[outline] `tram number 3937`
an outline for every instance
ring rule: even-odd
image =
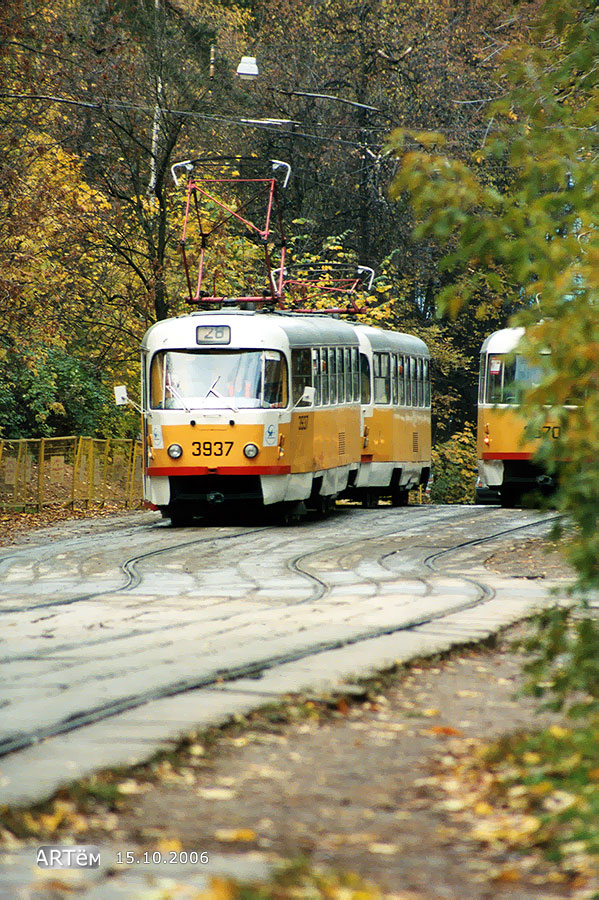
[[[547,425],[541,427],[541,436],[545,435],[550,437],[554,439],[559,439],[561,432],[560,426],[556,425],[553,426]]]
[[[211,441],[206,441],[202,442],[192,442],[192,456],[208,456],[225,457],[229,455],[233,446],[233,442]]]

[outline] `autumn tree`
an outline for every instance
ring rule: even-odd
[[[21,2],[4,9],[0,23],[0,76],[4,102],[0,100],[2,130],[0,162],[0,355],[0,436],[14,437],[26,434],[51,434],[64,428],[89,432],[92,418],[98,428],[104,389],[91,361],[72,357],[72,345],[78,337],[73,326],[82,312],[84,291],[79,272],[90,264],[91,254],[88,225],[108,204],[84,182],[79,161],[62,148],[53,135],[52,116],[23,104],[9,102],[35,74],[39,60],[32,51],[35,44],[35,22],[28,3]]]
[[[0,353],[4,353],[4,372],[0,374],[0,417],[5,435],[48,433],[74,423],[67,411],[60,412],[61,374],[72,364],[88,374],[90,398],[101,384],[130,375],[136,382],[139,339],[150,322],[177,309],[183,280],[178,253],[181,195],[175,192],[169,169],[176,151],[185,157],[215,143],[212,118],[233,83],[223,51],[219,47],[212,80],[209,49],[223,40],[232,56],[239,58],[239,40],[248,14],[223,3],[94,2],[61,0],[49,6],[34,0],[22,0],[0,14],[1,119],[3,124],[0,164],[3,184],[0,246],[3,262],[0,291],[3,316],[0,338]]]
[[[168,3],[163,0],[117,3],[107,0],[99,3],[86,0],[60,0],[40,16],[31,55],[37,62],[36,90],[21,98],[30,108],[52,110],[55,133],[67,148],[84,159],[84,177],[110,199],[113,212],[104,233],[107,251],[136,289],[137,313],[142,320],[167,316],[171,308],[168,279],[169,250],[175,246],[169,190],[172,183],[170,169],[177,152],[186,157],[193,151],[199,153],[215,139],[211,121],[232,87],[232,77],[218,59],[216,77],[210,78],[210,51],[225,36],[230,54],[236,54],[248,14],[227,3]]]

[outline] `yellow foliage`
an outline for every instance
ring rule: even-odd
[[[471,503],[474,499],[474,492],[477,467],[476,436],[472,427],[468,423],[462,432],[457,433],[446,442],[432,449],[432,463],[434,480],[431,498],[433,502],[456,503]]]

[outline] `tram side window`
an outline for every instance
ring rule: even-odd
[[[351,349],[352,365],[352,399],[357,403],[360,399],[360,383],[359,362],[358,349],[354,347]]]
[[[489,356],[488,373],[488,399],[490,403],[505,404],[516,402],[515,374],[515,360],[510,361],[505,357],[494,355]]]
[[[405,406],[405,385],[404,381],[405,375],[405,359],[402,354],[398,358],[398,402],[400,406]]]
[[[288,402],[287,367],[285,358],[277,351],[267,351],[264,351],[264,374],[263,405],[266,407],[286,407]]]
[[[351,354],[351,348],[344,348],[344,373],[345,395],[345,402],[352,402],[352,377]]]
[[[397,355],[393,354],[391,356],[391,399],[392,405],[396,406],[398,402],[398,360]]]
[[[405,403],[406,406],[412,406],[412,359],[407,356],[404,359],[405,365],[404,365]]]
[[[522,400],[525,391],[540,382],[543,372],[537,367],[531,366],[525,358],[519,354],[514,357],[495,355],[489,355],[487,365],[487,402],[501,404],[519,404]]]
[[[312,351],[309,349],[294,349],[291,355],[292,377],[292,397],[293,405],[304,406],[310,405],[307,401],[300,401],[305,387],[312,385]]]
[[[328,360],[328,352],[326,348],[321,348],[321,381],[322,401],[323,405],[328,405],[330,401],[330,388],[329,383]]]
[[[345,395],[344,392],[344,356],[342,348],[336,348],[337,374],[337,399],[339,403],[343,403]]]
[[[328,352],[328,364],[329,386],[329,398],[331,404],[337,404],[337,370],[335,349],[329,347]]]
[[[417,406],[422,408],[423,404],[423,398],[424,394],[423,387],[423,376],[422,359],[417,357],[416,362],[416,375],[417,397]]]
[[[429,407],[431,403],[431,396],[430,373],[430,364],[428,359],[423,359],[423,371],[424,393],[424,406]]]
[[[321,361],[321,350],[317,348],[312,350],[313,383],[315,388],[315,405],[318,406],[322,405],[322,384]]]
[[[478,400],[479,404],[485,403],[485,392],[486,378],[487,374],[486,369],[487,358],[486,354],[481,354],[480,359],[479,379],[478,394]]]
[[[411,358],[411,380],[412,402],[413,407],[418,407],[418,386],[417,365],[417,361],[415,358]]]
[[[165,357],[163,352],[155,355],[152,361],[150,375],[150,404],[152,408],[162,408],[164,400],[164,361]]]
[[[360,353],[360,399],[362,404],[369,404],[371,401],[371,388],[370,365],[368,357],[364,354]]]
[[[389,355],[385,353],[375,353],[373,358],[374,378],[374,397],[375,403],[386,404],[390,402],[390,370]]]
[[[417,362],[415,358],[411,358],[410,373],[411,371],[411,390],[412,406],[415,407],[418,405],[417,382]]]

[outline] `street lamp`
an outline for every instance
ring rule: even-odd
[[[252,80],[259,75],[259,71],[255,57],[243,56],[236,70],[236,75],[243,80]]]
[[[259,71],[255,57],[243,56],[236,70],[236,74],[240,79],[247,80],[252,80],[259,75]],[[209,75],[211,79],[214,78],[215,72],[216,50],[216,46],[212,45],[210,49],[210,60]]]

